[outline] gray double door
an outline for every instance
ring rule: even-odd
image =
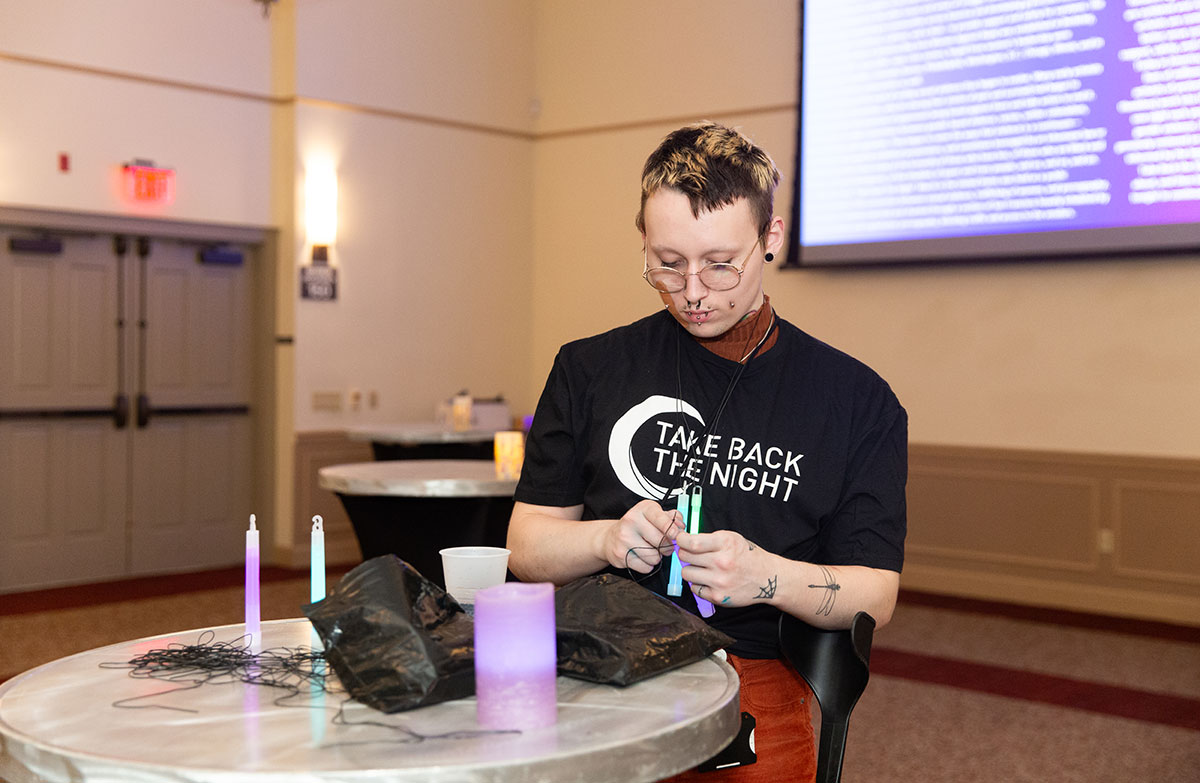
[[[0,591],[233,564],[241,559],[251,498],[251,274],[251,248],[224,247],[216,251],[188,241],[109,234],[47,234],[0,226]]]

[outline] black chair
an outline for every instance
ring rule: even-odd
[[[869,657],[876,621],[866,612],[857,612],[849,629],[827,630],[814,627],[786,613],[781,616],[779,628],[780,644],[785,657],[809,685],[819,704],[821,715],[820,739],[817,748],[817,767],[815,783],[838,783],[840,779],[850,715],[869,680]]]

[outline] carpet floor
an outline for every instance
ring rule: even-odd
[[[899,783],[1146,783],[1197,783],[1200,779],[1200,629],[904,592],[892,622],[875,634],[869,685],[852,716],[842,780]],[[98,646],[185,629],[237,623],[242,619],[241,572],[235,568],[218,571],[0,595],[0,682],[44,662]],[[308,573],[266,568],[262,586],[262,619],[297,617],[308,598]],[[331,568],[330,585],[345,571]]]

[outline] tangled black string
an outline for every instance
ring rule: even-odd
[[[174,643],[165,648],[153,649],[126,662],[108,662],[100,664],[101,668],[129,670],[129,676],[136,679],[153,679],[178,685],[172,688],[116,701],[112,706],[120,708],[157,708],[193,713],[197,710],[159,704],[139,704],[133,703],[177,692],[195,689],[204,685],[239,682],[276,688],[285,691],[274,702],[282,707],[288,699],[304,694],[343,692],[326,681],[327,664],[323,652],[302,646],[294,648],[278,647],[255,653],[250,648],[250,635],[226,642],[214,642],[215,632],[205,630],[192,645]]]
[[[157,680],[178,685],[169,689],[115,701],[112,707],[132,709],[154,708],[194,713],[199,710],[153,703],[139,704],[133,703],[208,685],[239,682],[276,688],[284,692],[273,701],[275,705],[329,709],[288,702],[300,696],[309,697],[318,694],[336,694],[345,696],[345,690],[326,677],[329,668],[323,652],[303,646],[293,648],[279,647],[256,653],[250,649],[251,637],[247,635],[229,642],[216,642],[214,631],[204,631],[192,645],[174,643],[164,648],[150,650],[125,662],[103,662],[99,667],[107,669],[127,669],[131,678]],[[346,718],[345,707],[350,700],[348,696],[341,700],[331,721],[335,725],[380,727],[394,732],[390,738],[332,743],[332,746],[384,743],[409,744],[432,740],[466,739],[483,735],[521,733],[507,730],[461,730],[438,734],[422,734],[405,726],[374,720],[352,721]]]
[[[624,567],[629,579],[635,582],[640,583],[651,578],[660,571],[673,553],[674,543],[668,534],[662,534],[659,544],[655,546],[646,545],[629,548],[625,554]],[[644,560],[638,551],[657,552],[659,556],[658,562],[646,573],[639,573],[633,570],[630,564],[630,558],[634,557]]]

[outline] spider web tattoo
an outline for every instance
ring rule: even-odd
[[[766,585],[760,588],[760,593],[754,598],[759,599],[769,599],[774,597],[777,587],[777,574],[776,576],[769,578]]]

